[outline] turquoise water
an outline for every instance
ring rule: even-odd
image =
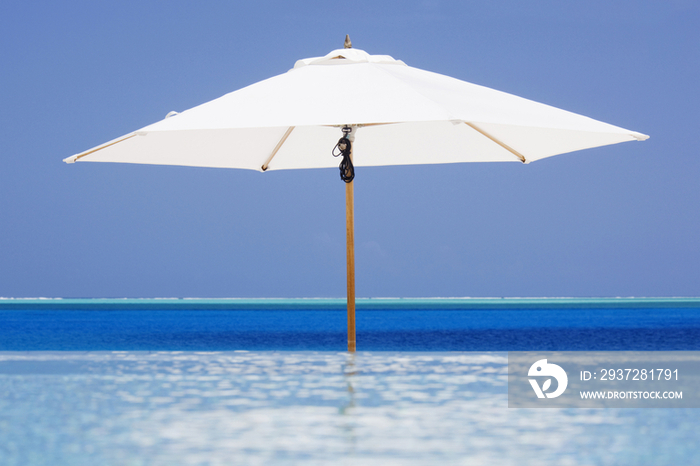
[[[86,309],[90,310],[111,309],[157,310],[228,309],[234,310],[255,309],[280,309],[284,310],[307,309],[341,310],[345,308],[346,299],[334,298],[296,298],[292,299],[274,298],[233,298],[225,299],[179,298],[132,299],[126,298],[112,299],[30,298],[0,298],[0,309]],[[527,309],[540,310],[544,309],[649,308],[700,308],[700,298],[689,298],[356,298],[357,309],[449,309],[462,310]]]
[[[358,354],[345,353],[345,316],[343,300],[0,300],[0,464],[9,466],[42,465],[327,465],[622,465],[697,464],[700,421],[694,409],[509,409],[507,397],[507,351],[517,349],[700,349],[700,299],[627,300],[362,300],[358,306]]]

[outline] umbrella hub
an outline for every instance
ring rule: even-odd
[[[298,60],[295,64],[294,69],[300,68],[310,65],[345,65],[363,63],[388,64],[401,65],[406,66],[404,62],[387,55],[371,55],[363,50],[352,48],[338,49],[331,52],[323,57],[315,57]]]
[[[339,167],[341,180],[348,184],[353,181],[355,175],[354,168],[352,161],[352,142],[354,142],[354,126],[344,126],[342,129],[343,135],[338,142],[332,151],[332,156],[337,157],[341,156],[343,157]]]

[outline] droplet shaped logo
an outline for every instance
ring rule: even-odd
[[[555,398],[561,395],[565,390],[568,384],[568,378],[566,373],[559,365],[547,363],[547,359],[542,359],[534,363],[530,368],[528,372],[528,377],[549,377],[540,387],[536,379],[528,379],[538,398]],[[557,380],[557,387],[555,391],[548,393],[547,392],[551,386],[552,377]]]

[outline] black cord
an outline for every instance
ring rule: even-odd
[[[351,149],[352,146],[350,140],[346,137],[353,129],[347,126],[342,128],[343,133],[343,137],[340,138],[337,144],[332,151],[332,155],[335,157],[344,156],[339,167],[341,180],[348,184],[353,181],[355,175],[354,166],[350,157]]]

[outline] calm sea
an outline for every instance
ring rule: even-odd
[[[270,464],[409,465],[684,465],[699,463],[700,421],[695,409],[509,409],[507,401],[507,350],[700,350],[700,299],[525,300],[391,300],[359,300],[357,305],[358,353],[345,353],[345,314],[342,300],[0,300],[0,465],[266,465]]]
[[[218,300],[180,299],[52,300],[0,300],[0,351],[47,350],[91,351],[120,350],[154,351],[159,350],[208,351],[216,350],[341,351],[346,348],[346,317],[344,299],[224,299]],[[690,299],[361,299],[357,301],[357,349],[371,351],[504,351],[529,350],[700,350],[700,298]]]

